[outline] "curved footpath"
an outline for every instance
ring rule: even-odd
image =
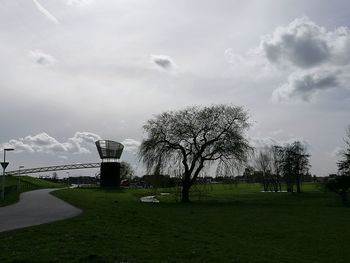
[[[0,232],[46,223],[73,217],[81,213],[81,210],[65,202],[49,193],[58,189],[41,189],[23,193],[20,195],[20,199],[18,203],[0,208]]]

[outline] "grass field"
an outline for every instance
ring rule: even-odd
[[[10,190],[5,192],[6,193],[4,202],[0,200],[0,207],[8,205],[17,202],[19,198],[19,194],[23,192],[29,191],[42,188],[61,188],[66,186],[65,184],[53,182],[46,180],[44,180],[27,176],[19,176],[21,177],[13,176],[6,176],[5,181],[5,185],[7,189],[10,188]],[[2,178],[0,176],[0,182],[2,182]],[[1,188],[1,183],[0,186]]]
[[[342,206],[334,194],[321,192],[316,185],[305,185],[303,194],[273,193],[261,193],[259,185],[240,184],[236,187],[227,185],[215,185],[207,198],[187,204],[176,203],[173,195],[161,197],[161,203],[139,203],[139,196],[150,194],[150,190],[137,189],[133,190],[68,189],[55,192],[57,196],[84,210],[80,216],[67,220],[10,232],[0,233],[0,262],[270,262],[350,262],[350,252],[348,248],[350,241],[350,209]]]

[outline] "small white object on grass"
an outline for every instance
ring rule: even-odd
[[[141,197],[140,200],[141,202],[152,203],[159,203],[159,200],[154,197],[156,196],[144,196],[146,197]]]

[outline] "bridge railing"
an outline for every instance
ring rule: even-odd
[[[32,168],[17,170],[9,171],[5,173],[6,176],[10,176],[28,174],[45,172],[54,171],[66,170],[79,169],[94,168],[98,168],[100,167],[100,163],[87,163],[83,164],[72,164],[66,165],[52,166],[44,167]]]

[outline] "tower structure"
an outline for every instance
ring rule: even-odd
[[[100,187],[120,187],[120,173],[121,165],[119,161],[124,147],[121,143],[109,140],[100,140],[95,142],[98,151],[101,159],[100,174]]]

